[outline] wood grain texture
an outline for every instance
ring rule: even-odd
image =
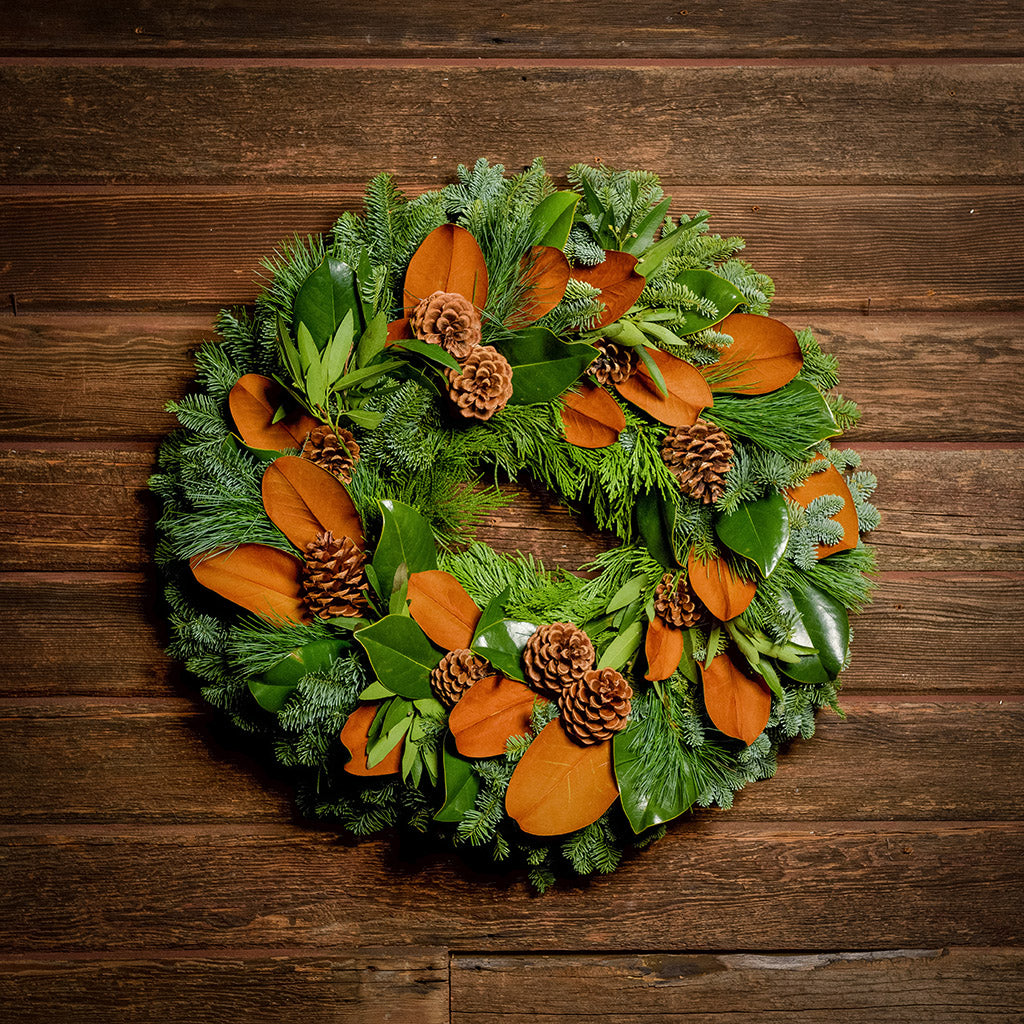
[[[945,187],[778,186],[730,187],[694,184],[701,179],[687,165],[662,162],[663,182],[675,215],[709,209],[714,232],[747,239],[744,256],[776,280],[778,311],[852,310],[863,313],[922,310],[981,311],[1023,308],[1024,276],[1020,259],[1024,202],[1019,189],[1001,186]],[[0,290],[16,295],[19,311],[110,309],[214,310],[225,305],[251,302],[259,288],[260,263],[286,238],[327,231],[342,211],[360,209],[364,182],[360,177],[353,186],[192,188],[187,191],[148,188],[14,189],[0,195],[0,238],[4,238]],[[455,159],[450,164],[431,165],[435,186],[447,183],[455,174]],[[60,258],[55,260],[51,239],[61,238]],[[472,161],[469,150],[455,158]],[[365,178],[380,167],[367,165]],[[422,181],[423,169],[411,181]]]
[[[950,945],[1016,945],[1022,941],[1020,858],[1024,855],[1024,828],[1015,823],[750,824],[720,814],[683,825],[640,855],[626,860],[613,878],[560,887],[539,902],[513,873],[479,874],[459,855],[428,852],[419,838],[396,852],[388,839],[345,845],[324,831],[306,832],[292,826],[140,827],[58,826],[48,831],[32,825],[0,831],[0,862],[8,882],[0,892],[0,950],[82,952],[104,950],[259,947],[439,946],[484,952],[651,949],[716,950],[894,948]]]
[[[1024,433],[1024,316],[1006,315],[892,317],[797,312],[781,315],[797,328],[812,326],[825,349],[840,358],[842,392],[863,407],[862,425],[852,435],[855,441],[1023,441]],[[98,316],[39,314],[0,318],[0,359],[5,369],[5,386],[0,391],[0,440],[52,440],[55,435],[65,440],[112,442],[161,439],[176,423],[172,416],[161,411],[164,403],[187,392],[194,375],[189,353],[203,341],[213,337],[212,320],[199,316],[155,314]],[[970,414],[949,415],[947,405],[956,403],[970,394]]]
[[[788,1024],[795,1019],[811,1024],[961,1024],[965,1021],[996,1024],[1021,1021],[1024,1002],[1024,954],[1018,949],[974,949],[952,948],[802,955],[712,954],[698,956],[667,953],[611,955],[572,954],[528,957],[454,956],[452,962],[452,1024],[511,1024],[550,1017],[567,1024],[613,1019],[618,1024],[666,1024],[683,1020],[710,1024]]]
[[[232,732],[211,714],[197,712],[198,694],[192,700],[66,701],[0,703],[0,824],[105,823],[246,823],[297,820],[285,771],[274,766],[272,756]],[[1017,700],[973,702],[969,698],[932,703],[899,703],[858,698],[849,705],[846,721],[830,713],[820,714],[814,739],[791,742],[774,778],[749,786],[737,795],[731,821],[881,821],[1018,820],[1024,817],[1024,802],[992,783],[1003,772],[1024,770],[1024,704]],[[31,790],[32,804],[20,806],[19,795]],[[697,811],[698,820],[716,814]]]
[[[74,447],[57,450],[7,447],[0,456],[0,571],[132,571],[150,565],[157,505],[145,487],[156,462],[150,450],[112,451],[106,448]],[[877,474],[880,486],[873,499],[883,513],[882,525],[868,537],[878,549],[881,570],[980,570],[1018,571],[1024,569],[1021,513],[1024,448],[948,449],[938,446],[915,449],[868,448],[862,465]],[[574,569],[614,543],[609,536],[581,529],[566,509],[545,492],[517,486],[515,505],[487,517],[477,537],[499,549],[531,552],[549,564]]]
[[[224,55],[330,57],[492,57],[653,58],[722,57],[979,56],[1016,55],[1024,43],[1017,5],[1007,0],[982,0],[970,5],[931,5],[918,0],[898,4],[837,0],[825,18],[815,0],[783,0],[758,7],[754,18],[748,5],[738,3],[666,5],[647,0],[627,6],[605,0],[556,5],[535,0],[502,6],[457,4],[451,0],[404,0],[382,7],[367,0],[356,0],[339,7],[328,0],[312,0],[289,10],[267,0],[248,0],[244,7],[176,2],[157,5],[135,0],[112,7],[97,0],[74,0],[45,15],[37,6],[4,2],[5,32],[0,54],[79,55]]]
[[[0,998],[24,1024],[74,1020],[86,1024],[116,1021],[131,1024],[149,1022],[212,1024],[241,1020],[273,1020],[279,1024],[363,1024],[372,1010],[375,1020],[439,1024],[449,1022],[448,955],[442,950],[394,954],[391,950],[357,954],[327,950],[315,956],[296,956],[286,953],[215,958],[201,953],[174,958],[143,954],[124,959],[54,960],[22,958],[0,962]]]
[[[377,170],[391,170],[406,183],[432,185],[447,179],[453,165],[482,153],[513,168],[544,154],[557,172],[579,159],[601,158],[614,166],[643,167],[697,183],[732,184],[896,183],[903,184],[1013,184],[1024,172],[1024,134],[1020,133],[1024,79],[1017,64],[981,64],[796,67],[469,67],[373,69],[357,66],[161,67],[13,65],[0,67],[0,112],[8,142],[0,151],[0,177],[13,184],[96,183],[360,182]]]

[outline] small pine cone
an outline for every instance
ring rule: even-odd
[[[346,484],[350,483],[354,468],[360,457],[360,447],[351,432],[341,427],[337,433],[326,425],[319,425],[310,432],[301,452],[302,457],[313,462],[334,475]]]
[[[450,652],[443,657],[437,667],[431,672],[430,683],[434,693],[447,707],[453,707],[468,688],[481,679],[494,673],[488,662],[466,649],[458,649]]]
[[[675,476],[683,493],[706,504],[716,502],[725,490],[725,476],[733,466],[733,446],[726,433],[709,421],[697,419],[694,425],[687,427],[673,427],[665,437],[661,450],[663,460]]]
[[[635,350],[604,339],[600,339],[593,344],[600,354],[589,366],[588,372],[599,384],[603,385],[623,383],[636,373],[638,365],[638,357]]]
[[[473,304],[461,294],[437,291],[420,301],[411,314],[410,325],[415,336],[421,340],[441,346],[461,362],[481,343],[481,323],[479,314]]]
[[[541,626],[529,639],[523,653],[526,679],[538,692],[553,698],[558,697],[567,686],[582,679],[585,673],[594,666],[596,655],[592,642],[586,632],[571,623],[557,622]]]
[[[587,671],[582,679],[575,681],[561,693],[558,701],[564,729],[570,737],[582,745],[591,745],[610,739],[617,732],[625,728],[631,709],[632,690],[625,678],[614,668]]]
[[[352,539],[347,537],[337,542],[331,532],[320,534],[307,545],[302,577],[307,609],[312,616],[327,619],[343,616],[350,617],[360,616],[366,607],[365,590],[368,582],[364,570],[365,556]]]
[[[460,373],[448,370],[449,396],[464,417],[488,421],[495,412],[504,408],[512,394],[512,367],[502,354],[489,346],[479,346],[472,351],[464,361]]]
[[[704,609],[685,579],[680,578],[676,586],[673,582],[675,578],[672,574],[665,574],[655,591],[654,608],[658,617],[668,624],[680,628],[688,628],[697,624],[703,616]]]

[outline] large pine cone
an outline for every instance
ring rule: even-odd
[[[673,427],[663,441],[661,452],[664,461],[675,476],[683,493],[703,503],[710,504],[718,500],[725,488],[725,476],[733,465],[733,446],[726,433],[709,421],[698,419],[691,427]]]
[[[493,670],[488,662],[466,649],[457,649],[446,654],[436,668],[430,674],[430,684],[435,694],[447,707],[453,707],[468,688],[481,679],[493,674]]]
[[[349,537],[336,541],[331,532],[321,533],[307,545],[302,575],[306,606],[312,616],[327,619],[341,616],[352,617],[361,615],[366,608],[365,590],[368,582],[364,571],[365,555]]]
[[[354,468],[360,457],[360,448],[351,432],[341,427],[337,433],[329,426],[320,424],[310,432],[301,452],[302,457],[311,461],[336,476],[345,484],[350,484]]]
[[[590,365],[587,372],[595,379],[597,383],[603,385],[623,383],[636,373],[638,365],[638,356],[634,349],[603,339],[593,342],[600,354]]]
[[[570,737],[582,745],[592,745],[612,738],[615,733],[625,728],[631,709],[632,690],[625,678],[614,668],[587,671],[582,679],[575,681],[561,693],[558,701],[564,729]]]
[[[424,341],[440,345],[461,362],[481,343],[481,323],[479,315],[473,304],[461,294],[436,291],[420,301],[411,314],[410,325],[415,336]]]
[[[464,417],[482,420],[487,420],[506,405],[512,393],[512,367],[502,354],[490,346],[479,346],[473,350],[464,361],[460,373],[448,370],[449,396]]]
[[[526,679],[538,692],[551,697],[558,697],[567,686],[582,679],[585,673],[594,666],[596,655],[592,642],[586,632],[571,623],[557,622],[541,626],[529,639],[523,653]]]
[[[655,613],[667,624],[680,628],[688,628],[697,624],[703,616],[704,608],[691,589],[687,580],[680,578],[678,584],[674,583],[675,578],[673,574],[665,574],[655,591],[654,605]]]

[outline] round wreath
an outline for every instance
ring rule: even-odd
[[[443,189],[407,199],[385,174],[369,182],[364,215],[344,214],[327,237],[296,241],[266,263],[270,284],[251,311],[225,311],[217,322],[221,340],[198,349],[195,393],[169,406],[183,425],[162,446],[152,487],[163,501],[158,550],[171,611],[172,653],[205,682],[203,695],[242,728],[268,737],[281,764],[295,772],[301,808],[360,835],[401,824],[524,866],[542,891],[566,865],[580,874],[613,871],[626,847],[645,845],[691,807],[730,806],[735,789],[773,774],[781,743],[813,732],[816,709],[837,706],[838,676],[849,659],[849,613],[867,601],[874,555],[858,538],[879,520],[868,500],[876,479],[831,440],[857,419],[857,407],[835,394],[837,363],[812,337],[767,316],[773,283],[736,257],[743,240],[707,234],[707,213],[675,220],[654,174],[575,165],[559,191],[539,161],[514,177],[482,160]],[[509,557],[471,539],[480,518],[509,500],[496,483],[526,473],[621,541],[579,573],[547,571],[528,554]]]

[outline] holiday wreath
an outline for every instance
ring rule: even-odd
[[[443,189],[407,199],[385,174],[369,182],[363,216],[345,212],[327,237],[297,240],[267,262],[270,283],[252,311],[225,311],[217,322],[221,340],[198,349],[196,391],[170,406],[183,426],[163,443],[152,487],[162,500],[157,558],[164,570],[175,656],[205,682],[204,696],[244,729],[264,735],[297,779],[300,807],[361,835],[401,824],[525,865],[541,890],[567,865],[580,874],[613,871],[626,847],[647,844],[690,807],[730,806],[735,789],[773,774],[780,743],[813,733],[816,709],[837,706],[838,676],[849,658],[849,613],[867,601],[874,555],[859,539],[879,521],[868,501],[876,479],[831,440],[856,421],[857,407],[835,394],[837,363],[813,338],[767,316],[773,283],[736,257],[743,240],[707,234],[707,213],[675,220],[654,174],[575,165],[559,191],[539,162],[514,177],[482,160]],[[547,571],[528,554],[503,555],[471,538],[480,518],[510,500],[496,482],[526,474],[620,541],[581,573]]]

